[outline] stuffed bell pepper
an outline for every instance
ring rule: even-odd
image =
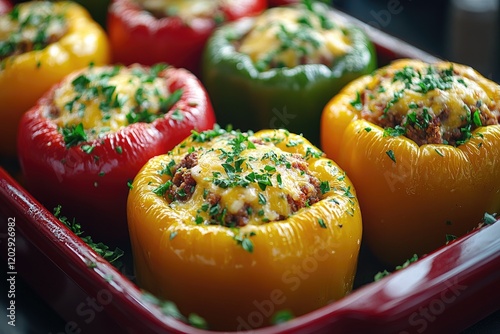
[[[500,86],[484,77],[469,67],[449,62],[427,63],[415,60],[403,59],[393,63],[351,83],[326,106],[322,119],[321,136],[322,147],[329,158],[334,159],[347,173],[356,187],[364,220],[364,239],[375,254],[386,263],[399,264],[414,254],[423,255],[445,244],[447,236],[460,236],[473,229],[486,213],[500,213]]]
[[[372,44],[361,30],[337,22],[331,15],[331,8],[323,4],[309,1],[299,5],[271,8],[255,18],[247,18],[225,25],[217,30],[208,41],[203,58],[202,79],[212,100],[220,124],[230,124],[243,130],[266,128],[284,128],[296,133],[301,133],[315,144],[319,143],[319,123],[322,110],[333,94],[350,81],[363,74],[370,73],[375,67],[375,58]]]
[[[266,0],[162,0],[158,1],[144,0],[113,0],[109,10],[107,25],[114,61],[128,64],[137,62],[148,65],[159,62],[165,62],[174,66],[188,69],[195,74],[199,73],[201,54],[207,39],[217,26],[227,21],[232,21],[242,17],[255,15],[263,11],[267,5]]]
[[[117,244],[129,241],[126,220],[126,200],[128,192],[128,184],[143,165],[153,156],[166,153],[194,130],[199,131],[213,127],[215,121],[212,107],[204,89],[196,77],[186,70],[160,65],[149,67],[139,65],[123,66],[93,66],[73,73],[51,89],[23,117],[20,124],[18,142],[19,158],[23,174],[28,190],[49,209],[61,204],[67,215],[85,224],[87,231],[103,240]]]
[[[362,232],[361,215],[353,186],[343,171],[303,137],[283,130],[264,130],[254,134],[237,131],[226,131],[216,127],[210,131],[196,132],[167,154],[152,158],[136,176],[128,198],[128,220],[138,285],[158,296],[174,301],[183,314],[196,313],[205,319],[212,330],[246,330],[269,325],[274,314],[285,309],[297,317],[345,296],[352,289]]]
[[[0,15],[9,12],[11,10],[12,6],[11,2],[8,0],[0,0]]]
[[[84,8],[73,2],[64,2],[53,3],[46,1],[31,1],[16,5],[11,11],[0,16],[0,155],[15,156],[16,136],[19,121],[23,113],[33,106],[36,102],[50,87],[75,70],[83,68],[92,63],[96,65],[106,64],[109,60],[109,50],[107,38],[103,30],[90,16]]]

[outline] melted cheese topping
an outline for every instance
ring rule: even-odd
[[[135,0],[143,8],[159,16],[178,16],[185,22],[191,22],[197,18],[212,18],[219,11],[222,6],[226,6],[235,0],[154,0]]]
[[[198,162],[191,170],[191,175],[196,182],[196,188],[191,198],[186,201],[174,201],[169,204],[172,208],[181,212],[185,212],[192,217],[199,217],[197,223],[217,224],[211,215],[212,208],[208,204],[207,194],[215,194],[219,199],[218,204],[218,216],[225,215],[248,215],[247,224],[261,224],[272,221],[282,220],[287,218],[294,213],[289,202],[289,198],[295,201],[302,201],[304,193],[316,191],[311,182],[311,175],[309,171],[297,167],[298,164],[308,165],[302,156],[286,152],[269,143],[251,142],[252,138],[237,143],[234,135],[226,134],[215,138],[210,143],[198,144],[189,142],[189,147],[195,147],[194,151],[198,157]],[[177,155],[174,150],[172,154],[175,163],[179,163],[184,155]],[[234,171],[230,166],[235,167]]]
[[[101,67],[90,69],[76,76],[71,77],[62,82],[61,86],[56,89],[53,102],[57,113],[51,116],[54,122],[60,127],[76,126],[81,123],[91,139],[109,132],[116,132],[130,124],[137,117],[146,115],[152,119],[159,114],[162,107],[162,102],[170,95],[165,83],[165,80],[138,67],[127,68],[123,67]]]
[[[483,125],[496,124],[500,115],[498,103],[491,97],[497,96],[499,92],[495,93],[480,80],[478,74],[473,71],[468,71],[460,66],[454,66],[450,63],[441,63],[434,66],[418,61],[401,61],[378,71],[363,93],[363,105],[361,114],[366,118],[385,127],[406,126],[413,126],[425,131],[428,126],[440,127],[438,135],[442,140],[435,138],[437,142],[446,143],[446,138],[461,133],[463,128],[469,127],[469,129]],[[421,138],[425,144],[429,138]],[[431,132],[436,135],[435,131],[427,131],[427,135]]]
[[[264,63],[264,70],[273,67],[294,67],[300,64],[314,64],[321,63],[330,65],[334,59],[348,53],[352,48],[352,44],[349,38],[338,24],[334,25],[331,23],[325,27],[324,21],[329,19],[325,16],[321,17],[314,12],[296,7],[277,7],[266,11],[256,19],[253,29],[241,40],[239,51],[248,55],[256,63]]]
[[[63,12],[60,6],[56,6],[49,2],[33,2],[15,6],[10,13],[0,16],[0,59],[8,56],[41,49],[56,41],[65,34],[67,27]]]

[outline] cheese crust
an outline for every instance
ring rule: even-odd
[[[386,135],[404,135],[413,140],[419,145],[428,144],[446,144],[457,146],[469,140],[473,129],[483,126],[498,124],[500,119],[500,87],[486,79],[469,67],[448,62],[442,62],[435,64],[429,64],[416,60],[401,60],[379,70],[367,80],[365,88],[358,92],[357,98],[351,102],[352,106],[358,110],[363,118],[386,129]]]
[[[335,59],[344,55],[352,50],[352,43],[345,31],[345,28],[338,23],[334,23],[332,18],[326,13],[320,13],[300,7],[275,7],[267,10],[256,19],[250,32],[243,37],[238,46],[239,52],[246,54],[255,62],[260,70],[276,67],[287,67],[291,68],[301,64],[324,64],[328,66],[332,65]]]

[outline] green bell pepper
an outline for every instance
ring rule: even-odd
[[[322,110],[328,101],[346,84],[359,76],[370,73],[376,68],[376,58],[373,44],[361,29],[334,21],[331,8],[324,4],[309,1],[298,5],[266,9],[264,13],[257,17],[247,18],[226,24],[215,31],[205,47],[202,63],[202,80],[210,96],[215,110],[218,123],[222,125],[230,124],[234,127],[245,131],[266,128],[284,128],[295,133],[302,133],[305,138],[318,145],[319,141],[319,127]],[[333,45],[332,40],[326,36],[337,36],[342,45]],[[341,49],[332,55],[331,49]]]

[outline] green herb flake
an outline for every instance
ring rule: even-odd
[[[483,217],[483,221],[486,225],[490,225],[494,224],[497,220],[497,214],[495,213],[491,214],[489,213],[485,213]]]
[[[73,126],[68,126],[64,127],[61,129],[66,148],[70,148],[70,147],[78,145],[79,143],[87,141],[87,136],[86,134],[82,123],[77,124],[79,125]]]
[[[450,234],[446,234],[445,236],[446,244],[447,244],[457,239],[457,236]]]
[[[264,205],[268,202],[267,201],[264,195],[260,193],[258,195],[259,200],[258,198],[258,200],[259,204]]]
[[[435,151],[439,156],[444,157],[444,155],[440,150],[436,148]]]
[[[176,121],[180,122],[180,121],[184,120],[184,115],[182,111],[178,109],[177,109],[171,114],[171,118]]]
[[[122,263],[118,260],[124,255],[124,251],[117,247],[112,251],[108,246],[101,242],[96,243],[90,236],[83,236],[84,232],[81,227],[81,225],[77,223],[75,219],[71,220],[61,214],[61,207],[60,205],[54,208],[53,215],[60,221],[77,236],[106,261],[118,268],[122,267]]]
[[[480,115],[480,111],[478,110],[476,110],[473,115],[473,119],[474,125],[476,125],[478,127],[482,126],[482,123]]]
[[[164,196],[166,192],[170,189],[173,184],[172,181],[168,180],[166,183],[162,184],[153,190],[153,194],[154,193],[159,196]]]
[[[324,229],[328,228],[327,227],[323,219],[319,218],[318,221],[319,226]]]
[[[245,238],[242,240],[242,244],[241,244],[244,250],[250,253],[253,253],[254,247],[253,243],[249,238]]]
[[[418,255],[416,254],[414,254],[411,258],[407,260],[401,265],[399,265],[395,267],[395,271],[397,271],[403,269],[407,267],[412,263],[416,262],[418,259]],[[374,276],[374,281],[378,281],[383,278],[391,274],[386,270],[383,271],[379,272]]]
[[[392,150],[388,150],[387,152],[386,150],[386,153],[391,160],[396,163],[396,158],[394,152]]]
[[[361,99],[361,97],[359,92],[360,91],[356,92],[356,99],[350,102],[351,106],[353,106],[357,111],[362,110],[363,106]]]
[[[330,191],[330,185],[328,181],[322,181],[320,184],[320,189],[322,193],[323,194],[324,194]]]
[[[188,317],[187,322],[192,326],[199,329],[208,329],[208,324],[206,320],[200,316],[194,313],[192,313],[188,315]]]
[[[279,310],[272,316],[271,321],[272,324],[275,325],[281,324],[289,321],[293,319],[294,317],[293,313],[289,310]]]
[[[280,187],[281,189],[283,185],[282,182],[282,178],[281,174],[278,173],[276,176],[279,189]]]
[[[93,149],[94,151],[95,146],[91,145],[82,145],[81,147],[82,151],[88,154],[92,153]]]
[[[123,152],[123,150],[121,146],[117,146],[116,148],[115,146],[115,150],[118,154],[122,154]]]

